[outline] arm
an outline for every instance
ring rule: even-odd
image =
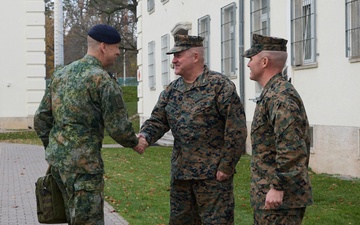
[[[53,126],[54,120],[52,113],[52,107],[51,98],[50,85],[46,88],[45,93],[39,106],[34,116],[34,128],[37,134],[37,135],[41,140],[45,148],[48,146],[49,142],[49,133]]]
[[[291,99],[285,99],[287,100],[275,104],[271,110],[271,119],[273,122],[276,145],[275,143],[276,151],[276,164],[275,173],[270,182],[270,187],[279,190],[283,190],[285,191],[291,187],[298,180],[302,180],[302,174],[307,170],[308,154],[306,141],[308,124],[305,112],[302,111],[300,106],[297,105],[296,102]]]
[[[227,175],[232,175],[235,171],[235,167],[241,156],[241,155],[245,153],[245,148],[247,133],[245,113],[241,102],[235,87],[232,83],[224,86],[220,91],[218,97],[218,106],[220,114],[224,118],[225,122],[224,137],[224,145],[222,148],[221,153],[223,156],[221,160],[219,165],[218,170]]]
[[[114,82],[107,80],[101,89],[101,111],[102,109],[104,123],[106,130],[110,136],[112,138],[121,145],[125,147],[134,147],[138,145],[138,139],[136,136],[131,122],[129,121],[126,107],[124,101],[122,97],[122,92],[119,86]]]
[[[140,135],[145,137],[148,144],[150,145],[154,143],[163,136],[166,132],[170,130],[165,109],[168,99],[167,97],[169,93],[165,89],[160,95],[158,101],[155,106],[153,110],[149,119],[144,122],[141,128]]]

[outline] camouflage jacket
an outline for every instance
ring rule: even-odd
[[[45,94],[34,117],[34,127],[38,135],[41,139],[46,149],[45,157],[48,163],[64,170],[79,173],[103,173],[103,163],[100,152],[104,135],[104,126],[111,137],[120,144],[127,147],[132,147],[137,145],[138,141],[131,123],[128,119],[126,108],[122,98],[122,91],[120,87],[108,74],[102,67],[101,62],[92,56],[86,55],[85,57],[66,66],[57,70],[54,74],[50,84],[46,89]]]
[[[251,128],[252,150],[252,157],[251,168],[252,172],[251,191],[251,203],[254,208],[264,208],[266,195],[271,187],[284,191],[284,196],[282,208],[294,208],[303,207],[312,203],[312,195],[311,186],[308,173],[308,166],[310,154],[310,129],[305,109],[302,101],[299,95],[291,83],[287,82],[280,74],[277,74],[266,84],[260,97],[257,103]]]
[[[140,131],[147,137],[147,141],[151,144],[161,138],[170,128],[174,137],[174,143],[171,161],[171,174],[173,178],[182,180],[197,179],[214,179],[216,175],[216,171],[219,170],[227,174],[233,174],[237,163],[241,156],[245,151],[245,144],[247,133],[245,116],[243,106],[237,93],[235,86],[228,78],[223,75],[213,71],[209,71],[205,65],[204,71],[190,87],[187,87],[181,77],[169,84],[161,94],[153,110],[150,118],[144,123]]]

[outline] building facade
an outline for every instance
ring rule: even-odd
[[[172,57],[165,54],[174,44],[173,35],[179,34],[199,35],[205,37],[206,61],[210,69],[218,71],[229,77],[237,86],[239,95],[244,103],[249,131],[255,107],[255,101],[262,91],[260,86],[249,79],[248,59],[241,57],[242,52],[250,47],[252,33],[281,37],[288,40],[288,61],[283,73],[296,88],[301,95],[307,111],[312,131],[311,155],[310,166],[314,172],[336,174],[355,177],[360,177],[360,92],[360,4],[360,0],[329,0],[325,1],[313,0],[185,0],[138,0],[138,84],[138,111],[141,123],[149,117],[160,93],[169,82],[177,78],[170,67]],[[169,133],[159,143],[171,145],[173,137]],[[251,153],[250,136],[247,141],[247,152]]]
[[[26,129],[33,126],[33,116],[39,104],[44,93],[45,85],[45,17],[44,15],[45,5],[43,0],[13,0],[4,2],[4,6],[0,8],[0,26],[2,29],[2,34],[0,38],[2,45],[0,55],[0,59],[2,71],[0,78],[0,129]]]

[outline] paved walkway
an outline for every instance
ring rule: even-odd
[[[0,225],[35,225],[40,224],[37,220],[36,212],[35,183],[37,178],[45,174],[47,168],[47,164],[44,158],[44,150],[42,146],[18,144],[0,143]],[[109,204],[105,202],[105,206],[104,210],[105,214],[105,225],[129,225],[124,219],[119,216]]]

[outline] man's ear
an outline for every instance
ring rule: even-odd
[[[106,52],[106,47],[107,47],[105,43],[103,42],[101,42],[99,46],[99,47],[102,53],[103,51],[103,53]]]
[[[262,65],[263,67],[267,67],[269,64],[269,58],[265,56],[266,57],[263,57],[262,61]]]
[[[194,61],[198,61],[199,59],[199,53],[195,51],[193,53]]]

